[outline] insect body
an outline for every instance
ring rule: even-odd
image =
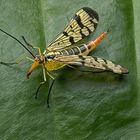
[[[33,57],[33,63],[31,67],[27,73],[27,77],[29,77],[35,68],[36,68],[41,65],[43,69],[43,73],[44,81],[40,83],[40,85],[37,91],[37,94],[42,84],[43,85],[46,81],[46,74],[47,74],[54,80],[50,73],[52,71],[57,70],[67,65],[70,66],[70,65],[75,66],[82,66],[100,70],[105,71],[111,71],[115,73],[121,74],[128,73],[127,69],[119,65],[117,65],[112,62],[111,61],[100,58],[93,57],[91,56],[86,56],[94,49],[95,49],[98,44],[104,39],[108,32],[104,32],[98,37],[94,40],[89,42],[90,43],[80,45],[78,46],[73,46],[73,44],[79,41],[93,32],[96,28],[98,24],[99,18],[97,12],[87,7],[84,7],[77,11],[75,15],[71,20],[70,22],[64,30],[64,31],[59,34],[48,46],[42,54],[39,48],[36,48],[39,50],[39,54],[35,56],[26,46],[17,39],[11,35],[1,29],[0,30],[14,39],[20,43]],[[27,41],[23,38],[27,46],[32,46]],[[53,82],[50,88],[48,96],[48,102],[49,100],[49,96],[52,86],[54,82]],[[5,62],[1,62],[2,65]]]
[[[52,71],[57,70],[61,68],[66,65],[67,65],[65,59],[64,62],[62,60],[64,56],[64,58],[64,59],[73,57],[74,55],[81,56],[81,55],[85,56],[89,54],[92,50],[96,48],[96,47],[107,34],[107,32],[103,32],[96,40],[92,41],[91,40],[88,44],[84,44],[77,46],[67,48],[57,51],[52,51],[50,52],[44,51],[44,53],[39,55],[36,57],[34,62],[27,74],[28,77],[36,67],[40,64],[44,64],[46,70],[48,71]],[[59,56],[61,59],[61,61],[59,61]],[[65,55],[66,56],[68,57],[65,58]]]

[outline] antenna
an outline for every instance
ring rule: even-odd
[[[15,37],[5,31],[1,29],[0,30],[1,31],[15,40],[20,44],[23,46],[21,47],[24,47],[33,57],[34,59],[35,57],[35,56],[26,46]]]

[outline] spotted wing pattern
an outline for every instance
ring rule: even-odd
[[[50,51],[54,51],[63,49],[67,47],[68,46],[72,45],[82,39],[86,36],[87,36],[95,30],[97,26],[99,18],[97,12],[87,7],[84,7],[79,10],[71,20],[67,27],[65,28],[63,32],[58,35],[55,40],[50,43],[46,49],[46,50]]]
[[[60,55],[62,56],[58,56],[53,59],[56,61],[63,62],[65,64],[80,66],[89,67],[95,69],[106,71],[112,71],[113,73],[122,74],[128,73],[128,70],[125,68],[119,65],[117,65],[112,62],[111,61],[100,58],[90,56],[74,55],[68,56],[64,56]]]

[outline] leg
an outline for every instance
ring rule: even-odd
[[[66,65],[69,67],[75,70],[79,70],[75,67],[70,65]]]
[[[23,60],[27,59],[31,61],[35,61],[34,60],[28,57],[23,56],[18,58],[13,62],[0,62],[0,64],[7,65],[8,66],[21,63]]]
[[[27,44],[26,45],[32,48],[34,47],[29,43],[27,42],[24,36],[22,36],[23,41]]]
[[[19,64],[21,62],[9,62],[11,63],[5,62],[0,62],[0,64],[7,65],[8,66],[16,64]]]
[[[47,103],[49,109],[50,106],[49,105],[49,102],[51,91],[55,81],[54,77],[49,73],[45,67],[44,65],[45,70],[46,70],[48,75],[52,80],[52,82],[49,88],[47,99]]]
[[[32,45],[26,41],[25,37],[23,35],[22,37],[23,41],[27,44],[26,45],[34,49],[38,49],[39,55],[41,55],[41,51],[39,47],[33,47],[33,45]]]
[[[36,92],[35,97],[37,100],[38,93],[42,85],[44,85],[46,82],[46,70],[44,66],[43,67],[43,75],[44,81],[40,83],[39,87],[38,87]],[[53,80],[50,87],[49,88],[47,99],[47,101],[48,109],[50,106],[49,105],[49,101],[50,95],[53,85],[55,81],[55,80],[51,75],[49,72],[47,72],[48,76]]]
[[[39,88],[38,86],[35,96],[36,100],[37,99],[38,93],[42,85],[44,85],[46,82],[46,71],[43,65],[43,75],[44,81],[40,83]]]
[[[49,86],[49,90],[47,98],[47,102],[48,108],[50,107],[49,104],[50,94],[55,81],[55,79],[53,79],[53,80],[50,87]]]
[[[48,76],[52,79],[52,82],[49,88],[47,99],[47,103],[49,109],[50,106],[49,105],[49,102],[51,91],[55,81],[54,77],[48,72],[47,71]]]

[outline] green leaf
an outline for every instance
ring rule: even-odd
[[[69,68],[65,68],[56,73],[56,80],[52,90],[50,101],[50,108],[47,108],[46,99],[50,82],[49,77],[47,84],[40,89],[37,101],[34,98],[35,92],[40,83],[43,79],[42,71],[41,68],[34,71],[29,81],[26,78],[26,73],[31,64],[28,60],[18,65],[10,66],[0,65],[0,112],[0,133],[1,139],[8,140],[22,139],[61,140],[81,140],[85,139],[90,140],[100,140],[137,139],[139,117],[138,114],[138,105],[137,101],[138,95],[138,88],[135,47],[134,38],[134,22],[132,1],[130,0],[125,1],[117,0],[100,1],[96,0],[78,0],[74,1],[58,0],[20,0],[0,0],[0,27],[20,40],[23,41],[21,36],[24,36],[33,46],[38,47],[43,51],[51,40],[64,28],[76,11],[82,7],[90,7],[99,13],[100,21],[96,32],[82,42],[89,41],[110,28],[110,31],[107,37],[97,48],[91,55],[111,60],[118,64],[127,67],[130,73],[127,75],[119,75],[111,73],[83,73]],[[0,61],[10,62],[24,55],[31,56],[18,43],[11,38],[1,32],[0,33]]]

